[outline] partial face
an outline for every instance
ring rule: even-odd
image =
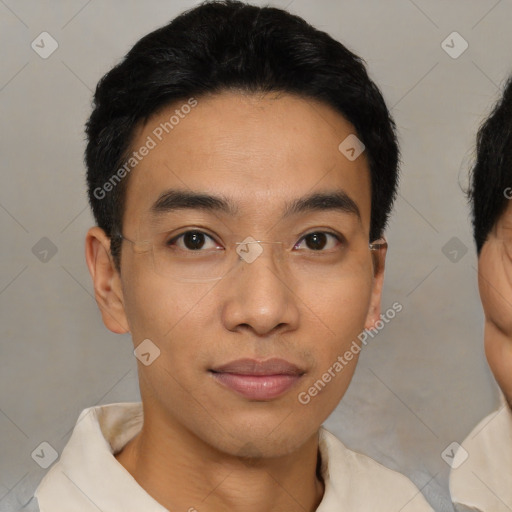
[[[338,114],[322,104],[286,95],[263,97],[226,93],[197,100],[197,104],[160,142],[154,131],[169,119],[180,105],[174,105],[150,119],[138,132],[132,148],[140,148],[151,138],[157,143],[132,172],[128,186],[123,235],[137,243],[123,242],[121,266],[122,306],[135,346],[148,338],[161,352],[149,366],[138,363],[141,391],[147,414],[226,453],[271,456],[289,454],[312,436],[344,395],[354,371],[357,354],[340,371],[332,370],[339,357],[347,352],[362,330],[379,319],[384,249],[377,251],[381,269],[376,275],[369,246],[370,207],[370,176],[364,153],[352,162],[337,149],[341,142],[356,130]],[[214,196],[216,200],[177,200],[171,192]],[[308,400],[304,393],[322,379],[322,390]],[[263,243],[236,246],[248,237]],[[327,195],[323,200],[310,199],[316,194]]]
[[[479,289],[485,315],[485,350],[490,367],[508,402],[512,406],[512,206],[510,201],[506,210],[497,223],[495,228],[484,245],[479,258]]]

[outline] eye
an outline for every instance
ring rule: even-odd
[[[173,238],[165,244],[170,247],[174,246],[185,251],[199,251],[202,249],[219,249],[221,248],[212,237],[201,231],[195,230],[190,230],[179,235]],[[209,241],[214,243],[208,244]]]
[[[314,251],[321,251],[325,249],[329,250],[334,248],[342,243],[341,237],[332,233],[326,232],[314,232],[308,234],[301,238],[294,248],[298,248],[305,243],[307,249]]]

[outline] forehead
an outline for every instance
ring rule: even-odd
[[[338,113],[322,103],[286,94],[264,96],[227,92],[197,99],[194,108],[182,108],[188,101],[179,102],[167,107],[150,118],[145,125],[139,126],[130,151],[137,151],[144,146],[153,147],[137,163],[130,174],[126,194],[124,225],[130,225],[148,213],[165,190],[176,189],[230,197],[238,207],[237,214],[257,218],[273,217],[283,212],[283,207],[295,200],[316,191],[342,190],[357,204],[363,226],[369,227],[371,200],[370,178],[365,153],[352,162],[337,148],[347,137],[355,134],[355,128]]]

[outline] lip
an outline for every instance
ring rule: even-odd
[[[216,381],[237,393],[251,400],[271,400],[284,394],[299,381],[306,372],[293,364],[283,359],[274,358],[263,361],[251,359],[239,359],[211,369],[210,372]]]

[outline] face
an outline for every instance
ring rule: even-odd
[[[512,242],[512,206],[510,202],[483,246],[481,252],[478,265],[479,271],[479,289],[485,315],[485,351],[491,369],[508,402],[512,406]]]
[[[136,347],[148,338],[161,353],[147,366],[139,362],[139,379],[146,416],[229,454],[276,456],[292,452],[313,435],[339,402],[350,383],[357,359],[357,349],[341,370],[334,363],[350,349],[363,329],[379,321],[385,250],[369,251],[370,202],[370,177],[365,153],[351,162],[337,147],[356,130],[343,117],[325,105],[289,95],[262,96],[225,93],[197,99],[197,106],[159,141],[154,131],[169,119],[178,106],[174,105],[152,117],[137,133],[132,148],[141,148],[150,136],[157,143],[129,175],[122,235],[136,243],[123,241],[120,275],[108,269],[108,290],[99,300],[106,326],[119,333],[126,324]],[[210,276],[224,275],[219,280],[185,280],[204,267]],[[238,247],[240,251],[227,267],[215,265]],[[230,244],[248,237],[263,243],[235,246]],[[215,196],[215,200],[197,200],[193,194]],[[243,251],[258,256],[246,259]]]

